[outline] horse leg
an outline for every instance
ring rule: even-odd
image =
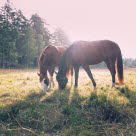
[[[53,75],[51,76],[50,77],[50,87],[52,82],[52,84],[54,89],[55,84],[53,79]]]
[[[53,76],[55,68],[55,66],[51,67],[48,69],[50,75],[50,79],[49,88],[51,88],[51,82],[54,88],[55,85],[54,80],[53,81]]]
[[[94,79],[90,69],[88,65],[84,65],[82,66],[88,75],[92,82],[94,87],[94,90],[96,90],[96,83]]]
[[[112,78],[112,87],[111,85],[112,88],[115,87],[115,76],[116,72],[115,67],[115,59],[107,59],[105,62],[107,66],[107,67],[109,70],[111,74]]]
[[[73,84],[73,67],[71,67],[71,87]]]
[[[75,74],[75,88],[79,87],[78,86],[78,80],[79,70],[79,66],[74,66]]]
[[[48,68],[49,76],[50,74],[49,84],[49,88],[51,88],[51,77],[50,68]]]

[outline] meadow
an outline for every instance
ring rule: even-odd
[[[0,136],[135,136],[136,134],[136,69],[124,69],[124,73],[125,85],[116,85],[116,88],[111,88],[111,75],[107,69],[93,69],[92,72],[98,88],[94,92],[92,84],[89,78],[86,73],[82,70],[80,70],[79,77],[79,87],[76,89],[70,86],[70,78],[66,90],[58,90],[58,86],[56,80],[56,75],[54,75],[55,87],[53,88],[46,94],[42,92],[37,73],[38,70],[34,69],[18,70],[6,69],[8,70],[0,69]]]

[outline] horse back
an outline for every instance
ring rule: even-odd
[[[47,67],[56,66],[58,66],[60,58],[64,52],[68,47],[69,46],[60,46],[48,45],[43,51],[40,56],[39,59],[39,63],[40,61],[41,65],[43,65]]]
[[[56,46],[58,50],[58,53],[59,57],[63,55],[63,54],[69,46]]]
[[[119,48],[117,44],[111,41],[107,40],[102,40],[100,41],[94,41],[90,42],[86,41],[79,41],[72,44],[74,45],[71,45],[71,50],[70,48],[69,55],[67,56],[71,57],[71,59],[72,63],[76,63],[77,64],[82,65],[86,64],[91,65],[97,64],[107,59],[108,58],[116,57],[120,49]]]

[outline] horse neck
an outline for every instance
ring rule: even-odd
[[[62,76],[66,76],[69,71],[70,65],[68,58],[69,59],[67,56],[67,54],[64,54],[61,59],[59,67],[59,71]]]
[[[66,77],[66,75],[67,71],[68,71],[66,67],[62,67],[64,68],[61,68],[60,67],[59,72],[61,75]]]
[[[46,77],[47,75],[47,68],[45,64],[41,61],[39,63],[39,67],[40,73],[45,75]]]
[[[47,69],[44,68],[44,69],[40,67],[40,73],[45,75],[46,77],[47,75]]]

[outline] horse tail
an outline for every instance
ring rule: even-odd
[[[123,69],[123,64],[122,55],[120,50],[119,48],[119,53],[117,57],[117,62],[116,60],[117,63],[116,68],[117,72],[118,82],[119,84],[123,84],[124,82]]]

